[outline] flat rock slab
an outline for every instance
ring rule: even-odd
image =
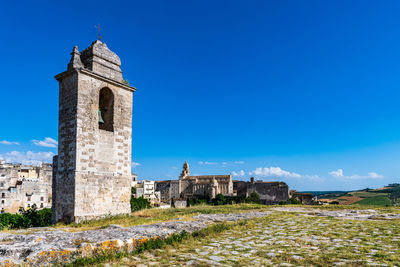
[[[225,221],[229,222],[266,216],[269,212],[247,212],[245,213],[221,214],[204,214],[193,216],[191,221],[174,221],[164,222],[147,225],[141,225],[129,227],[123,227],[116,225],[111,225],[107,228],[77,232],[69,232],[65,229],[47,227],[45,228],[36,228],[18,231],[16,234],[0,232],[0,263],[4,264],[8,263],[33,265],[50,263],[55,260],[68,261],[78,256],[87,255],[96,248],[101,249],[106,248],[111,245],[115,248],[129,247],[136,240],[142,240],[148,238],[160,237],[164,238],[172,234],[184,231],[190,233],[205,228],[212,223],[221,222]],[[32,233],[32,229],[37,231]]]
[[[323,210],[316,208],[291,207],[290,207],[275,207],[270,210],[284,212],[295,212],[315,216],[321,216],[341,218],[346,219],[369,220],[385,220],[400,219],[400,214],[390,213],[380,213],[377,211],[372,209],[358,210]]]

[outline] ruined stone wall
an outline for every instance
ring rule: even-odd
[[[255,192],[259,195],[261,200],[263,204],[276,204],[282,201],[288,201],[289,197],[289,189],[287,184],[282,182],[259,182],[251,183],[252,182],[248,183],[247,193],[248,197],[251,193]]]
[[[187,206],[187,200],[183,199],[177,199],[179,200],[174,200],[174,207],[177,208],[186,208]]]
[[[179,180],[171,181],[170,188],[170,199],[179,198],[180,198],[180,185],[181,181]]]
[[[241,181],[233,181],[233,191],[237,193],[235,194],[239,197],[247,197],[247,183],[249,182]]]
[[[287,184],[283,182],[255,182],[237,181],[233,181],[233,190],[236,191],[237,196],[242,197],[250,197],[251,193],[256,192],[260,197],[262,204],[276,204],[282,201],[288,201],[289,197],[289,188]]]

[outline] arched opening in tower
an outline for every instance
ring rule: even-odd
[[[99,97],[99,108],[98,113],[99,129],[113,132],[114,107],[114,96],[112,92],[109,88],[105,87],[100,90]]]

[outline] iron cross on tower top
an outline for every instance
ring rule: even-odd
[[[96,27],[94,28],[97,28],[98,34],[97,33],[98,37],[98,40],[102,40],[102,35],[101,37],[100,32],[102,29],[100,28],[100,24],[98,24],[94,26]]]

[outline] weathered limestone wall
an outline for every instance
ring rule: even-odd
[[[76,123],[77,121],[78,84],[78,73],[72,73],[60,81],[59,90],[59,122],[58,147],[57,168],[55,171],[56,177],[53,178],[53,222],[63,221],[68,222],[73,220],[75,204],[74,202],[75,192],[76,143],[77,129]]]
[[[110,84],[84,74],[80,74],[79,81],[78,116],[77,123],[79,130],[77,134],[77,171],[75,204],[76,206],[75,215],[83,219],[88,219],[104,215],[111,214],[130,213],[130,207],[129,203],[131,191],[131,128],[132,118],[128,115],[132,113],[132,92],[127,91]],[[114,93],[114,132],[99,129],[98,122],[99,90],[106,87]]]

